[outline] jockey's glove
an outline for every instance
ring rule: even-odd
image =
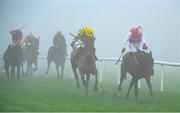
[[[124,53],[126,49],[124,47],[122,50],[122,53]]]

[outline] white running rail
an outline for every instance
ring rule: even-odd
[[[153,62],[157,65],[160,65],[161,67],[160,83],[160,91],[162,92],[164,88],[163,84],[164,82],[164,66],[167,66],[180,67],[180,63],[169,62],[161,61],[157,61]],[[98,62],[100,62],[100,66],[103,66],[104,64],[104,62],[114,62],[114,63],[116,62],[118,58],[98,58]],[[103,70],[101,67],[99,70],[99,77],[100,75],[99,80],[102,85],[103,80],[103,76],[102,72],[103,74]],[[121,83],[120,82],[120,65],[116,65],[119,67],[118,70],[117,84]],[[47,59],[47,57],[45,56],[40,56],[37,58],[42,59]],[[3,67],[1,62],[0,70],[2,71],[3,70],[2,67]],[[140,89],[140,80],[138,85],[139,87]],[[2,57],[2,55],[0,58],[2,62]],[[69,60],[69,58],[66,59]]]

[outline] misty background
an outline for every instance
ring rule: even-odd
[[[140,0],[118,0],[112,0],[94,0],[90,1],[76,0],[59,0],[61,1],[53,0],[25,0],[0,0],[0,56],[2,56],[9,43],[11,43],[11,35],[9,34],[9,30],[23,26],[25,24],[29,25],[22,30],[24,37],[30,33],[28,32],[32,32],[36,37],[40,37],[40,47],[39,51],[41,56],[46,56],[49,48],[52,44],[53,37],[59,29],[62,32],[66,39],[68,51],[68,56],[72,50],[70,46],[71,41],[73,37],[68,34],[71,33],[76,33],[80,28],[88,26],[94,28],[94,32],[96,39],[95,45],[96,49],[96,53],[98,57],[110,57],[115,58],[119,57],[123,43],[124,38],[127,33],[132,26],[138,25],[142,26],[143,32],[146,38],[149,47],[153,54],[155,60],[159,60],[175,62],[180,62],[180,0],[150,0],[146,1]]]

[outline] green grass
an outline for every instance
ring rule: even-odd
[[[120,111],[124,111],[122,112],[131,111],[137,112],[144,111],[173,112],[180,111],[180,88],[179,79],[175,78],[165,77],[169,82],[165,82],[165,88],[164,92],[159,92],[159,76],[154,75],[153,82],[153,87],[155,96],[153,99],[151,98],[148,90],[144,81],[142,81],[141,87],[139,90],[139,100],[135,102],[134,91],[132,89],[131,94],[129,100],[125,99],[125,95],[127,91],[128,85],[128,81],[130,80],[130,76],[126,81],[121,92],[117,91],[117,87],[116,83],[117,83],[114,75],[105,75],[109,78],[103,81],[103,86],[99,83],[99,89],[96,93],[93,90],[94,77],[91,77],[90,84],[89,92],[89,96],[85,98],[84,88],[77,89],[75,85],[75,81],[67,76],[60,80],[57,80],[55,76],[46,76],[42,75],[36,76],[35,75],[28,77],[21,77],[21,81],[8,82],[4,73],[0,73],[0,111],[16,111],[14,112],[23,111],[43,111],[41,112],[49,111],[58,112],[62,111],[63,112],[67,111],[72,112],[70,111],[82,112],[80,111],[87,112],[85,111],[91,112],[95,111],[108,112],[115,111],[113,112]]]

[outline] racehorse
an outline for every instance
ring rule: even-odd
[[[88,86],[90,77],[90,73],[91,74],[95,75],[95,83],[94,90],[97,91],[98,86],[98,82],[97,77],[98,73],[96,67],[95,49],[94,46],[94,39],[90,40],[89,41],[85,46],[86,47],[82,47],[74,49],[74,51],[72,51],[70,59],[73,72],[74,72],[76,83],[78,88],[80,87],[79,78],[77,73],[77,69],[79,70],[79,74],[81,75],[82,82],[85,87],[85,92],[87,97],[88,95]],[[74,53],[78,52],[77,53],[77,54]]]
[[[138,80],[142,78],[144,78],[145,79],[149,89],[152,97],[153,97],[153,94],[151,80],[151,75],[155,74],[154,73],[154,69],[153,68],[154,62],[151,51],[148,53],[143,51],[139,51],[138,49],[138,51],[134,53],[130,52],[126,53],[123,57],[123,60],[121,64],[121,75],[119,87],[119,90],[121,90],[122,85],[123,81],[126,77],[126,73],[128,72],[132,77],[131,83],[130,83],[127,95],[126,96],[128,99],[130,91],[133,85],[134,85],[135,91],[135,96],[137,101],[138,99]]]
[[[66,58],[66,46],[55,45],[51,47],[50,47],[48,51],[47,62],[48,60],[48,65],[47,70],[45,74],[48,74],[49,72],[49,70],[51,62],[54,62],[56,66],[57,76],[59,78],[61,77],[62,78],[64,74],[64,70]],[[60,76],[59,67],[61,67],[61,74]]]
[[[17,68],[17,78],[19,81],[20,77],[20,69],[23,59],[22,49],[20,45],[16,44],[17,45],[9,45],[7,49],[4,53],[3,57],[4,63],[4,68],[5,68],[8,80],[15,80],[16,76],[15,78],[15,68]],[[11,73],[8,72],[11,70]]]
[[[23,56],[24,62],[27,62],[27,74],[26,72],[27,76],[30,72],[30,75],[32,75],[32,71],[37,71],[38,69],[38,62],[37,64],[38,57],[39,51],[38,53],[39,45],[39,39],[41,38],[34,38],[33,42],[31,43],[27,43],[23,48]],[[32,65],[33,63],[35,67],[33,70]]]

